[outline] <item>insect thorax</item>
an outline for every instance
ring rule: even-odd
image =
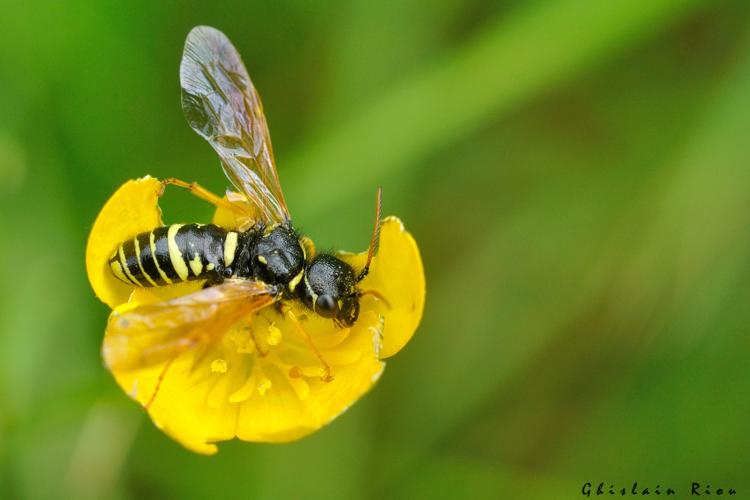
[[[294,286],[301,280],[304,272],[306,256],[298,235],[289,224],[282,224],[269,229],[256,225],[243,235],[244,244],[238,256],[238,266],[234,271],[237,276],[259,279],[270,284],[284,285],[289,294],[294,290]]]

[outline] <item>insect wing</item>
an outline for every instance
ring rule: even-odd
[[[161,302],[139,306],[129,311],[113,312],[110,316],[102,348],[102,354],[106,365],[112,370],[130,370],[150,367],[170,361],[189,349],[203,343],[211,344],[243,317],[274,303],[280,297],[269,286],[259,281],[243,280],[227,280],[223,284],[207,288],[185,296]]]
[[[208,141],[220,156],[224,172],[235,187],[257,205],[263,218],[270,222],[283,222],[290,219],[275,167],[270,137],[261,102],[238,52],[223,33],[211,27],[199,26],[191,30],[186,40],[180,71],[183,112],[191,128]]]

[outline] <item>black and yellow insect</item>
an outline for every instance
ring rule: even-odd
[[[108,262],[116,277],[126,283],[141,287],[160,286],[195,280],[206,280],[205,287],[223,283],[226,278],[258,279],[269,285],[275,285],[283,298],[299,298],[320,316],[329,317],[346,326],[354,324],[358,314],[358,292],[354,286],[366,273],[355,276],[354,270],[334,256],[323,253],[307,260],[305,248],[300,236],[292,229],[291,224],[278,225],[268,230],[261,221],[244,232],[229,231],[212,224],[177,224],[159,227],[120,244]]]
[[[305,237],[295,231],[280,187],[267,126],[259,97],[236,50],[224,34],[210,27],[196,27],[188,35],[181,64],[182,108],[189,125],[211,145],[219,155],[224,172],[240,194],[245,205],[255,208],[252,224],[241,230],[228,230],[212,224],[178,224],[154,228],[118,245],[108,261],[111,271],[122,282],[141,287],[154,287],[195,280],[205,280],[204,289],[188,296],[140,308],[110,322],[104,358],[110,366],[129,363],[128,338],[146,332],[164,342],[148,354],[157,362],[173,359],[200,336],[221,332],[244,316],[283,300],[299,300],[315,313],[332,320],[343,328],[357,322],[361,292],[356,285],[366,274],[377,245],[380,216],[380,193],[378,189],[376,221],[367,262],[363,269],[356,270],[331,254],[312,255]],[[239,210],[239,204],[213,194],[196,184],[168,178],[162,185],[176,185],[190,189],[192,193],[220,207]],[[138,353],[138,363],[144,364],[144,353]]]

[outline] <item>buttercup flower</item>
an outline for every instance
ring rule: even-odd
[[[165,371],[165,362],[114,368],[110,362],[112,348],[111,325],[126,312],[201,290],[202,282],[190,282],[154,288],[138,288],[119,281],[109,268],[108,258],[121,242],[162,225],[158,199],[163,189],[159,180],[147,177],[125,183],[106,203],[97,218],[90,235],[86,254],[87,276],[97,296],[112,309],[102,353],[117,382],[128,395],[145,407],[156,426],[191,450],[208,455],[217,452],[216,442],[235,438],[259,442],[286,442],[306,436],[334,419],[371,388],[383,372],[384,359],[397,353],[411,338],[422,316],[425,288],[421,259],[415,241],[395,216],[384,219],[381,230],[380,249],[359,289],[366,293],[360,298],[360,317],[351,328],[336,327],[331,320],[320,317],[296,301],[284,301],[282,307],[291,309],[330,369],[331,379],[322,363],[293,322],[272,305],[238,321],[222,335],[176,353]],[[228,193],[229,200],[244,210],[217,209],[213,222],[225,228],[240,231],[252,224],[253,208],[244,198]],[[133,338],[128,348],[146,352],[158,348],[164,337],[143,335]],[[359,254],[342,253],[338,256],[357,270],[363,268],[367,252]]]

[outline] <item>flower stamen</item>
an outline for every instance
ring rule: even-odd
[[[267,391],[272,387],[272,383],[270,379],[264,376],[262,376],[257,386],[258,393],[262,396],[264,396]]]
[[[268,350],[264,351],[260,346],[260,345],[257,340],[252,329],[253,328],[248,327],[248,331],[251,338],[260,357],[265,357],[267,356],[269,352]]]
[[[269,346],[276,346],[281,342],[282,338],[282,333],[280,329],[276,325],[274,321],[267,327],[267,332],[266,341]]]
[[[251,327],[243,322],[243,326],[231,332],[229,338],[235,345],[236,352],[242,354],[252,354],[255,350],[255,344],[250,337],[249,332]]]
[[[228,368],[227,361],[221,358],[217,358],[211,362],[210,369],[212,373],[226,373]]]

